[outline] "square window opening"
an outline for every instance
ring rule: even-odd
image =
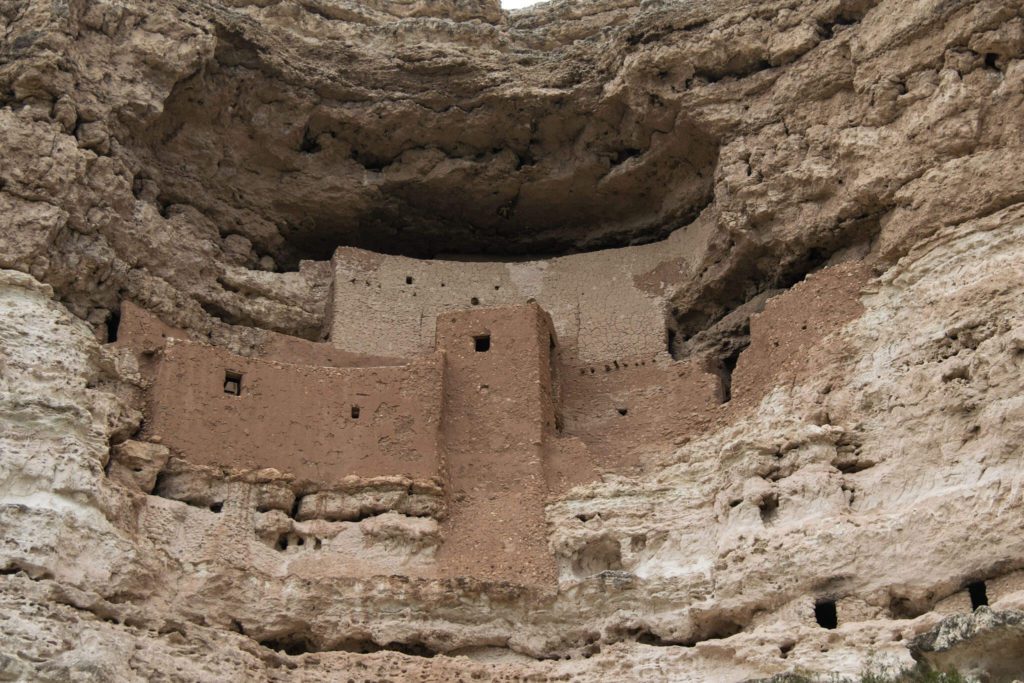
[[[223,386],[224,393],[229,395],[240,396],[242,391],[242,373],[236,372],[237,371],[226,370]]]
[[[476,352],[489,352],[491,345],[491,339],[490,335],[479,335],[474,337],[474,347]]]

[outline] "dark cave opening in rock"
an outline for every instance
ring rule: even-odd
[[[827,629],[835,629],[838,625],[838,618],[836,604],[835,600],[824,600],[816,603],[814,609],[816,622],[821,627]]]
[[[113,311],[108,316],[106,322],[106,341],[109,343],[117,341],[121,319],[120,313]]]
[[[977,581],[969,584],[968,587],[972,610],[975,610],[982,606],[989,605],[986,585],[984,581]]]

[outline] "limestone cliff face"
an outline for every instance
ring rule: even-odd
[[[743,681],[791,671],[856,674],[873,662],[905,667],[918,658],[1012,681],[1024,599],[1022,508],[1024,416],[1024,8],[1019,1],[559,2],[508,14],[489,2],[14,0],[0,11],[0,680],[600,680]],[[672,263],[665,329],[673,357],[700,359],[723,375],[732,399],[698,429],[679,429],[672,447],[646,453],[637,472],[611,474],[547,501],[545,538],[557,565],[558,584],[541,587],[464,578],[414,578],[444,540],[442,490],[396,478],[348,479],[324,495],[320,518],[292,508],[303,489],[286,471],[230,472],[183,462],[158,439],[145,440],[147,361],[110,342],[122,302],[131,301],[192,338],[246,355],[265,345],[274,331],[317,341],[325,328],[333,249],[347,245],[407,256],[540,257],[650,242],[687,229],[687,257]],[[364,575],[311,559],[321,544],[366,566]],[[838,627],[823,628],[818,621],[834,605]]]

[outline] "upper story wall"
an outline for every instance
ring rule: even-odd
[[[442,313],[479,307],[510,306],[534,300],[550,314],[561,345],[560,356],[585,362],[667,353],[665,324],[668,300],[691,266],[688,260],[702,234],[700,220],[690,229],[680,230],[662,242],[535,261],[513,262],[488,262],[423,260],[379,254],[345,246],[335,251],[330,343],[346,351],[405,357],[425,354],[434,349],[436,317]]]
[[[162,442],[194,463],[245,468],[271,467],[303,477],[327,482],[347,475],[433,477],[440,473],[439,439],[443,361],[440,355],[425,356],[401,367],[337,368],[289,364],[243,357],[206,345],[172,339],[167,342],[150,395],[146,433],[161,436]],[[239,395],[226,391],[225,382],[232,375],[242,375]]]
[[[525,306],[482,308],[443,315],[437,322],[437,349],[445,352],[445,444],[450,457],[454,451],[472,451],[476,460],[489,467],[489,459],[496,458],[495,468],[522,458],[508,458],[504,452],[523,446],[539,446],[545,436],[554,433],[555,413],[552,376],[552,354],[556,345],[550,318],[536,303]]]

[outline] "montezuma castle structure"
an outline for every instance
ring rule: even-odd
[[[555,560],[547,545],[543,509],[551,497],[610,473],[634,470],[643,455],[665,449],[678,437],[708,422],[729,398],[731,381],[710,357],[676,362],[671,353],[667,303],[676,285],[668,274],[683,258],[681,234],[665,243],[537,261],[505,262],[419,260],[347,248],[339,249],[332,262],[333,276],[322,344],[278,335],[272,348],[245,358],[193,340],[128,302],[121,310],[118,343],[136,351],[151,380],[145,431],[186,463],[243,470],[275,469],[319,484],[353,478],[400,478],[411,481],[409,514],[443,521],[439,538],[411,566],[414,573],[553,583],[557,576]],[[332,541],[299,531],[305,519],[358,520],[387,506],[333,510],[328,492],[299,495],[283,512],[296,513],[277,537],[265,537],[278,550],[300,541],[331,553]],[[372,568],[353,557],[356,575]],[[579,565],[569,575],[589,573]],[[174,491],[173,478],[160,484]]]

